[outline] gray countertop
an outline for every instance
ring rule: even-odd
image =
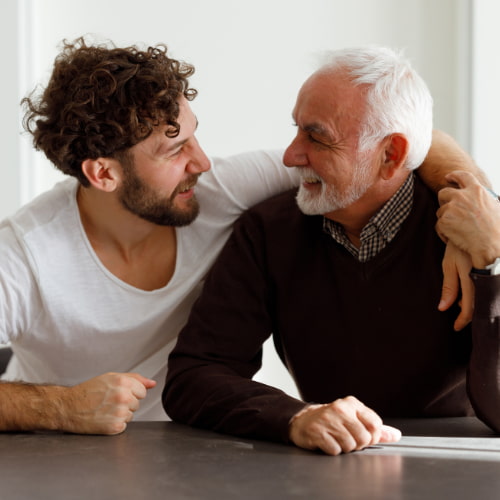
[[[45,499],[49,500],[94,499],[264,499],[274,500],[299,498],[318,499],[472,499],[476,500],[500,498],[500,439],[476,418],[443,419],[385,420],[403,431],[403,438],[396,444],[375,446],[360,452],[333,457],[285,445],[237,438],[194,429],[169,422],[132,422],[125,433],[117,436],[84,436],[54,433],[0,433],[0,500]]]

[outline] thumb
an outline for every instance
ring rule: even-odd
[[[381,434],[381,436],[379,442],[382,443],[388,443],[395,442],[399,441],[402,435],[401,431],[398,429],[391,426],[386,425],[382,425]]]
[[[137,373],[129,373],[129,375],[137,380],[141,383],[143,384],[146,389],[150,389],[156,386],[156,381],[152,379],[147,378]]]
[[[472,173],[468,171],[463,171],[457,170],[449,173],[445,176],[446,181],[452,186],[456,186],[460,188],[464,188],[474,184],[480,184],[476,177]]]

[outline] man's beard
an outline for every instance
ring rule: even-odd
[[[300,167],[301,179],[316,179],[320,181],[321,187],[320,193],[310,192],[301,184],[296,197],[297,204],[302,212],[307,215],[322,215],[345,208],[357,201],[364,195],[370,186],[369,179],[371,171],[369,161],[365,158],[357,162],[356,169],[351,184],[343,192],[339,192],[333,185],[327,185],[315,172],[310,169]]]
[[[126,209],[132,213],[148,221],[158,225],[179,227],[188,225],[194,221],[199,213],[199,204],[195,196],[187,201],[187,207],[183,209],[175,207],[175,198],[177,194],[190,188],[194,187],[200,174],[190,175],[189,178],[179,184],[170,197],[166,199],[144,183],[137,175],[134,167],[129,167],[124,169],[125,173],[124,181],[118,194],[119,200]]]

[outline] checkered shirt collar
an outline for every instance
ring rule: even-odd
[[[359,249],[351,243],[341,225],[325,217],[323,221],[323,230],[334,238],[338,243],[342,245],[355,257],[361,262],[365,262],[376,256],[395,236],[401,227],[411,210],[413,202],[414,182],[414,175],[412,172],[405,182],[399,189],[370,220],[363,229],[360,236],[361,244]]]

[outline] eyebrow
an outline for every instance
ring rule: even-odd
[[[325,136],[331,138],[331,136],[329,132],[324,126],[320,124],[315,122],[302,126],[299,125],[296,120],[293,114],[292,115],[292,119],[293,119],[296,126],[297,126],[306,132],[310,133],[314,133]]]
[[[324,140],[329,143],[334,143],[335,139],[334,135],[324,126],[318,123],[312,123],[304,125],[302,128],[303,132],[315,134],[323,138],[322,140]]]
[[[322,135],[329,136],[329,134],[325,127],[321,125],[316,123],[306,125],[303,127],[303,131],[316,133]]]
[[[168,148],[164,149],[164,143],[162,142],[157,149],[156,153],[168,153],[177,149],[182,146],[187,142],[188,142],[189,138],[187,138],[176,142],[170,146]],[[196,122],[195,127],[195,132],[197,130],[199,123],[199,122],[196,116],[195,117]]]

